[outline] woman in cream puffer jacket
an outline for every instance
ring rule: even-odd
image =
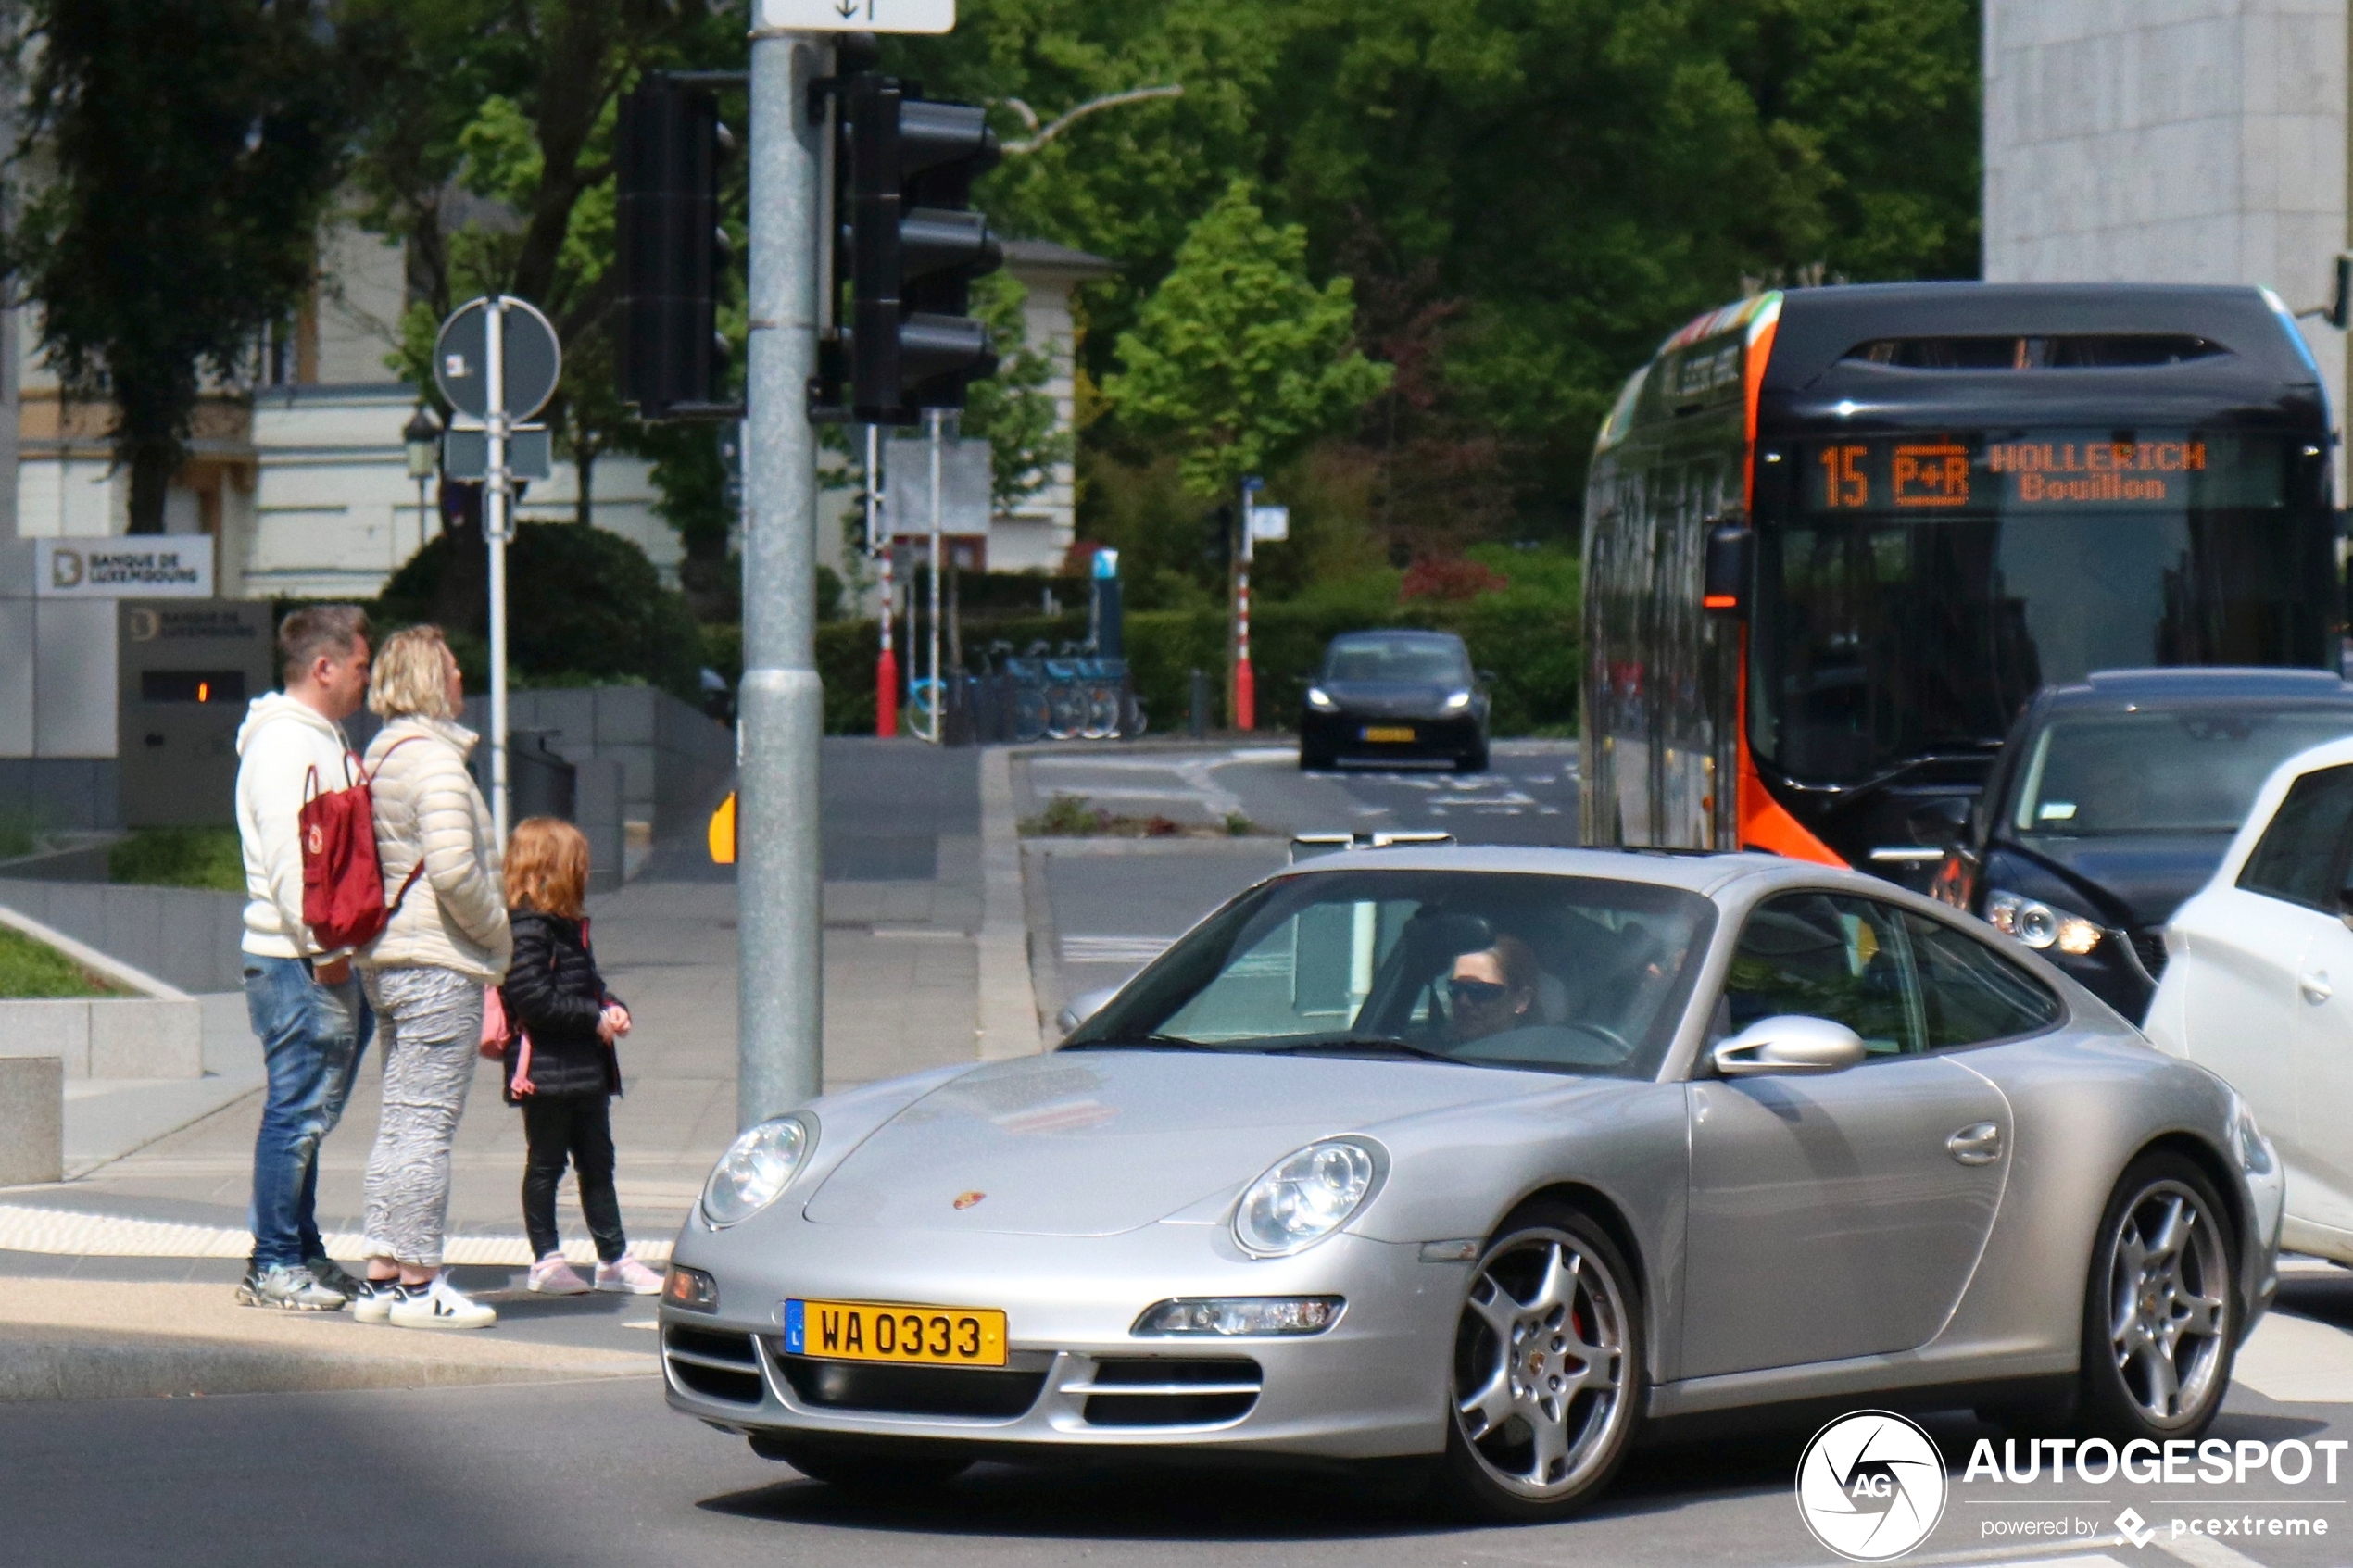
[[[495,1311],[464,1297],[441,1277],[454,1135],[475,1071],[484,1019],[484,988],[503,980],[511,956],[500,853],[491,812],[464,765],[477,736],[454,721],[463,704],[462,678],[438,628],[406,630],[388,639],[375,659],[369,707],[386,721],[367,752],[377,847],[388,908],[398,902],[385,928],[357,959],[384,1040],[383,1108],[364,1184],[368,1280],[353,1308],[355,1317],[412,1327],[483,1327],[495,1321]]]

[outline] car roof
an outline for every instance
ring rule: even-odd
[[[1303,875],[1369,869],[1437,870],[1592,877],[1679,888],[1717,899],[1738,884],[1754,881],[1849,886],[1870,897],[1883,897],[1899,891],[1885,880],[1851,870],[1757,852],[1721,852],[1626,848],[1540,847],[1518,846],[1400,846],[1372,849],[1338,851],[1302,861],[1282,874]]]
[[[1389,629],[1376,628],[1336,633],[1331,640],[1334,644],[1364,640],[1415,640],[1459,644],[1463,641],[1458,634],[1450,632],[1403,628]]]
[[[2080,682],[2047,688],[2042,696],[2045,709],[2108,709],[2255,702],[2353,706],[2353,684],[2327,671],[2267,667],[2169,667],[2097,671]]]

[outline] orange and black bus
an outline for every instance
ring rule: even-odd
[[[1924,883],[2017,713],[2039,687],[2106,669],[2196,663],[2339,668],[2346,615],[2331,483],[2329,408],[2317,367],[2279,298],[2259,288],[1941,283],[1830,287],[1764,294],[1695,319],[1629,379],[1598,437],[1585,506],[1581,835],[1587,844],[1765,849]]]

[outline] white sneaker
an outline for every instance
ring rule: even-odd
[[[389,1321],[393,1326],[405,1328],[474,1329],[490,1327],[497,1320],[495,1309],[472,1300],[449,1284],[446,1276],[437,1276],[429,1287],[404,1287],[389,1311]]]
[[[350,1299],[350,1314],[355,1321],[379,1324],[387,1322],[393,1306],[399,1299],[400,1288],[396,1278],[380,1281],[364,1279],[359,1283],[359,1293]]]
[[[657,1295],[662,1291],[664,1281],[662,1275],[654,1272],[640,1261],[625,1256],[622,1260],[610,1264],[599,1262],[595,1272],[595,1288],[600,1292],[637,1295]]]

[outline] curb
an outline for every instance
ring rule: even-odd
[[[617,1364],[619,1353],[515,1361],[453,1361],[422,1356],[359,1358],[199,1339],[172,1341],[138,1337],[99,1337],[10,1326],[0,1365],[0,1403],[107,1399],[135,1399],[455,1386],[659,1374],[658,1360],[651,1355],[627,1358],[633,1364]]]
[[[656,1374],[660,1364],[650,1344],[644,1352],[534,1339],[509,1328],[445,1334],[359,1323],[342,1312],[291,1312],[243,1307],[220,1285],[101,1282],[66,1277],[0,1278],[0,1402],[425,1387]]]
[[[988,746],[980,757],[983,919],[975,939],[977,977],[977,1056],[984,1061],[1038,1053],[1044,1044],[1039,1001],[1032,972],[1026,919],[1022,853],[1013,799],[1010,750]]]

